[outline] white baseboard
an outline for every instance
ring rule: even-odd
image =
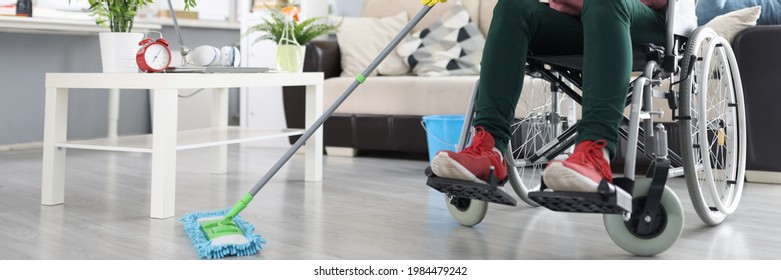
[[[776,184],[781,184],[781,172],[756,171],[750,170],[746,170],[746,180],[749,182],[761,183]]]
[[[330,156],[349,157],[355,157],[357,154],[357,149],[352,148],[338,147],[325,147],[326,154]]]
[[[6,145],[0,145],[0,152],[13,151],[20,150],[41,149],[44,143],[40,142],[29,142],[27,143],[21,143]]]

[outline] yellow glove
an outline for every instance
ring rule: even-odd
[[[422,0],[422,4],[424,5],[433,6],[440,2],[444,3],[448,0]]]

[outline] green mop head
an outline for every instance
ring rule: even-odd
[[[254,228],[251,224],[243,220],[240,216],[236,215],[231,219],[224,219],[231,209],[231,208],[216,211],[187,213],[180,221],[184,223],[184,227],[185,231],[190,238],[197,251],[200,258],[209,259],[216,259],[231,255],[242,256],[251,255],[257,253],[266,242],[259,234],[253,234]]]

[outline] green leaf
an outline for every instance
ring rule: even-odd
[[[105,26],[107,22],[112,32],[128,32],[132,31],[133,24],[138,11],[146,5],[153,4],[155,0],[87,0],[90,5],[88,11],[90,16],[95,16],[97,25]],[[196,0],[183,0],[185,4],[185,10],[196,6]]]
[[[267,7],[269,12],[268,16],[263,18],[263,22],[248,29],[242,36],[246,36],[256,32],[264,32],[265,34],[254,41],[253,44],[263,40],[270,40],[279,43],[285,28],[286,19],[279,7]],[[337,24],[318,23],[325,17],[316,17],[293,23],[293,35],[298,43],[303,46],[320,35],[335,33],[341,25],[341,22]]]

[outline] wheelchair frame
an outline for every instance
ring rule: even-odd
[[[690,102],[692,89],[695,64],[702,58],[690,53],[693,49],[680,38],[702,41],[698,35],[711,36],[704,61],[708,62],[715,47],[729,48],[729,43],[710,29],[696,28],[696,18],[678,15],[694,14],[694,0],[669,0],[667,17],[668,21],[666,49],[651,45],[645,46],[646,63],[642,75],[630,82],[626,105],[631,107],[629,118],[624,117],[622,122],[628,129],[619,128],[620,136],[628,141],[624,169],[624,178],[616,178],[615,185],[602,181],[596,193],[547,192],[542,181],[540,190],[527,193],[513,186],[521,199],[534,206],[539,204],[556,211],[575,212],[604,213],[605,224],[612,239],[622,248],[637,255],[649,256],[660,253],[671,247],[680,236],[683,226],[683,216],[679,199],[666,185],[667,178],[683,175],[687,167],[686,158],[668,149],[666,131],[661,124],[654,125],[653,118],[664,112],[652,112],[653,98],[666,98],[673,113],[673,120],[680,125],[687,125],[694,121],[688,110],[676,117],[675,112],[678,107],[679,96],[672,87],[680,83],[691,92],[679,92],[683,100]],[[582,89],[581,73],[573,68],[548,62],[544,58],[529,56],[526,74],[547,80],[551,85],[551,111],[548,117],[555,130],[559,129],[558,95],[562,92],[572,100],[582,105],[582,97],[566,83],[571,83]],[[531,157],[518,161],[514,159],[512,141],[504,153],[509,169],[522,167],[545,158],[546,163],[574,145],[577,122],[560,133],[556,131],[555,138],[536,151]],[[471,226],[480,222],[485,215],[486,207],[485,201],[471,200],[449,193],[446,197],[451,214],[465,226]],[[737,100],[729,104],[742,112],[742,86],[732,50],[719,52],[729,65],[725,72],[730,75]],[[496,188],[496,180],[492,177],[488,184],[477,191],[479,199],[515,206],[515,200],[507,201],[502,191]],[[745,168],[745,117],[738,116],[737,174],[735,178],[742,178]],[[470,136],[474,105],[478,92],[476,83],[469,105],[457,150],[462,150]],[[635,177],[637,153],[638,149],[653,162],[647,174],[652,179],[639,182]],[[707,224],[718,225],[724,218],[713,218],[699,208],[706,206],[692,198],[697,213]],[[730,214],[738,204],[724,206],[716,198],[718,211]],[[736,187],[735,201],[739,201],[743,182],[726,182]],[[670,80],[670,91],[662,92],[654,90],[665,80]],[[436,178],[427,170],[430,186],[447,193],[437,185]],[[707,154],[708,160],[702,160],[706,168],[710,168],[711,155]],[[686,183],[692,196],[702,196],[701,192],[693,193],[693,187]],[[697,132],[706,141],[708,130]],[[713,184],[712,172],[706,172],[709,182]],[[688,147],[682,146],[682,152],[686,155]],[[458,216],[471,211],[470,215]],[[678,53],[685,48],[684,55]]]

